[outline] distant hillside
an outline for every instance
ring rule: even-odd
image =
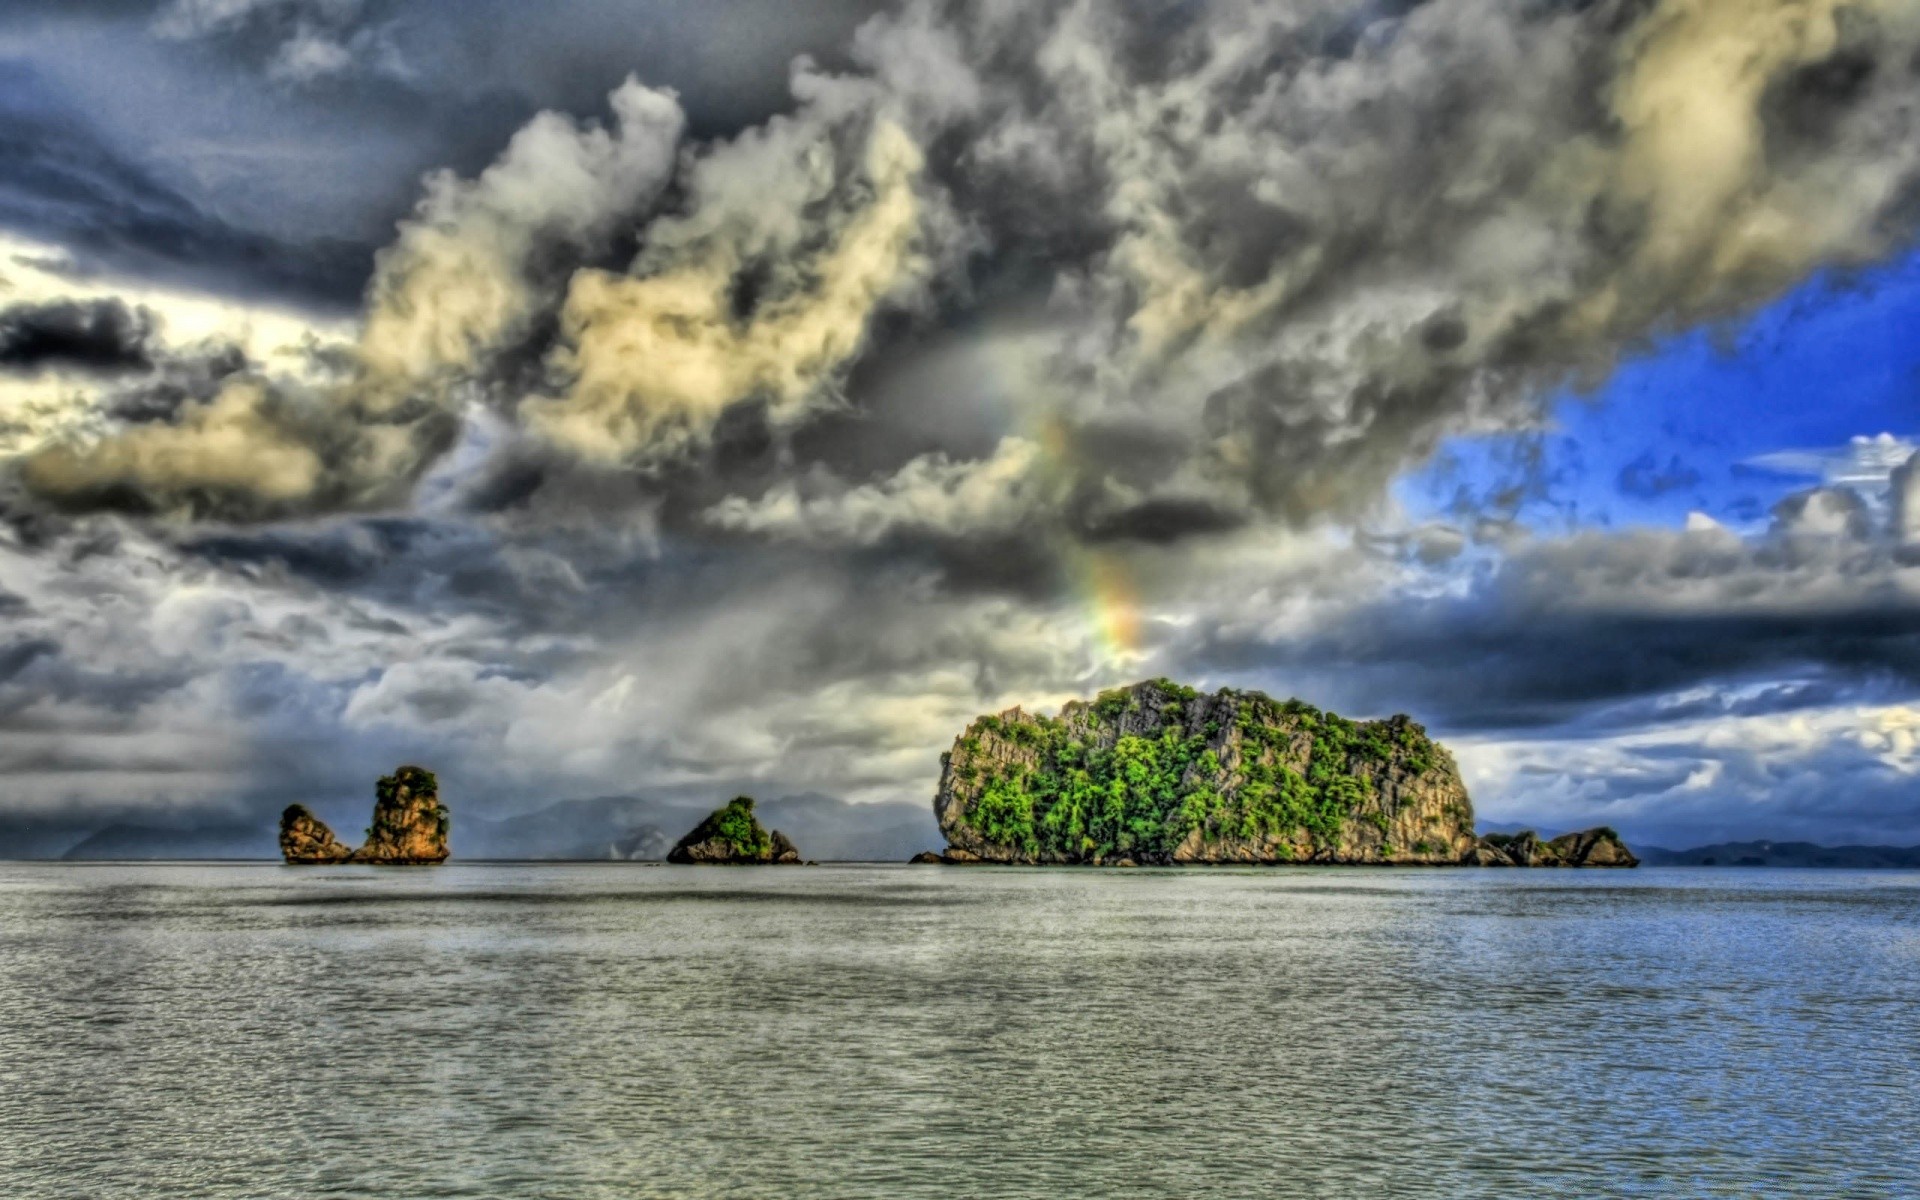
[[[1805,842],[1754,841],[1723,843],[1680,850],[1653,847],[1635,848],[1644,863],[1657,866],[1723,866],[1844,868],[1853,869],[1888,868],[1920,869],[1920,847],[1860,846],[1825,847]]]
[[[530,812],[499,819],[480,818],[454,811],[451,845],[454,859],[585,860],[662,860],[678,836],[699,820],[712,805],[684,804],[627,796],[609,796],[561,801]]]
[[[0,812],[0,860],[42,860],[57,859],[100,827],[98,818],[92,822],[79,821],[69,817],[19,816]]]
[[[245,860],[277,857],[275,831],[271,825],[258,828],[229,826],[177,829],[116,822],[91,833],[56,856],[65,861],[147,861],[188,859],[207,860]]]

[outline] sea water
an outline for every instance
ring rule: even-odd
[[[1721,869],[1590,872],[1365,869],[1080,870],[855,866],[754,868],[452,864],[439,868],[0,864],[0,1197],[770,1197],[1920,1196],[1920,874]]]

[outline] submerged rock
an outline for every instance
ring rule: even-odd
[[[1531,829],[1514,835],[1490,834],[1481,838],[1461,861],[1467,865],[1501,867],[1562,867],[1629,868],[1639,866],[1639,861],[1612,828],[1603,826],[1579,832],[1566,834],[1543,843]]]
[[[711,813],[677,843],[667,856],[669,862],[678,864],[711,865],[797,864],[803,861],[797,848],[783,833],[766,831],[754,814],[754,800],[742,795]]]
[[[285,862],[302,865],[346,862],[353,853],[349,847],[338,841],[331,829],[301,804],[291,804],[283,812],[280,824],[280,846]]]
[[[338,841],[329,828],[300,804],[289,805],[281,819],[280,847],[286,862],[299,865],[351,862],[384,865],[418,865],[440,863],[448,857],[449,810],[439,801],[434,773],[415,766],[401,766],[392,775],[380,778],[376,786],[376,803],[365,843],[354,851]]]
[[[966,850],[949,846],[944,852],[924,851],[915,855],[908,861],[911,865],[968,865],[977,864],[983,861],[977,856]]]

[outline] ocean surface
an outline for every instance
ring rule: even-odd
[[[452,864],[442,868],[0,864],[0,1197],[44,1197],[1113,1197],[1920,1196],[1920,874],[1665,868],[1616,873],[1333,869],[1100,871],[832,866],[793,868]]]

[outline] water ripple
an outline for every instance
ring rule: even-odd
[[[834,867],[721,871],[620,865],[453,865],[433,871],[174,865],[81,868],[0,864],[0,1195],[11,1197],[1125,1197],[1920,1196],[1920,875],[1883,873],[1649,870],[1586,875],[1325,869],[1098,872]]]

